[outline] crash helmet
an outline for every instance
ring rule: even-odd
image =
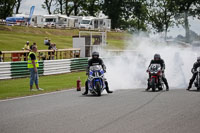
[[[92,54],[92,58],[96,58],[94,59],[99,58],[99,53],[97,52],[93,52]]]
[[[161,59],[160,54],[155,54],[154,56],[154,60],[160,60]]]
[[[198,57],[197,58],[197,62],[200,62],[200,56]]]

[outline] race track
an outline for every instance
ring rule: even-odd
[[[81,93],[74,90],[64,91],[42,95],[17,99],[5,101],[0,101],[0,133],[200,133],[200,92],[192,91],[189,92],[184,89],[175,90],[171,89],[168,93],[164,91],[160,92],[145,92],[144,89],[131,89],[129,90],[120,90],[116,91],[112,94],[104,94],[100,97],[91,96],[82,96]]]

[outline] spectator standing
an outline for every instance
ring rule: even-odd
[[[30,46],[30,50],[32,50],[33,47],[36,46],[36,42],[35,42]]]
[[[26,51],[30,51],[29,41],[28,40],[24,46],[23,50]],[[24,61],[28,61],[27,60],[28,53],[24,53]]]
[[[30,50],[29,42],[28,40],[24,46],[24,50]]]
[[[48,52],[49,58],[50,61],[52,58],[53,52]],[[48,47],[48,50],[53,50],[53,44],[49,44],[51,45]]]
[[[0,51],[0,62],[3,62],[2,53],[2,51]]]
[[[37,50],[37,46],[35,45],[31,47],[33,48],[32,49],[28,56],[28,62],[27,66],[30,72],[30,90],[33,91],[34,91],[33,87],[33,83],[35,83],[37,90],[44,90],[40,88],[39,89],[38,81],[39,77],[38,76],[38,69],[36,69],[40,66],[39,65],[36,54]]]
[[[52,60],[56,59],[55,58],[55,51],[57,50],[56,45],[57,44],[52,44],[52,50],[54,50],[54,52],[52,52]]]

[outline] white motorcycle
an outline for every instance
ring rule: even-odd
[[[88,84],[88,88],[91,93],[95,95],[101,96],[101,94],[106,87],[105,83],[104,72],[104,71],[101,65],[94,65],[96,66],[91,66],[89,69]]]

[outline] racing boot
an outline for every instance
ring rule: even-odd
[[[188,87],[187,90],[190,90],[192,86],[192,84],[191,79]]]
[[[85,92],[81,95],[87,95],[88,93],[88,81],[86,81],[85,84]]]
[[[148,85],[146,89],[145,90],[145,91],[149,91],[150,87]]]
[[[166,91],[169,91],[169,88],[168,83],[166,78],[163,78],[163,81],[166,87]]]
[[[169,87],[170,86],[166,85],[166,91],[169,91]]]
[[[147,86],[148,87],[144,90],[147,91],[150,89],[150,83],[148,82],[150,82],[148,78],[147,82],[148,81]]]
[[[113,91],[110,91],[108,86],[108,82],[106,80],[105,82],[106,88],[105,88],[108,94],[109,93],[113,93]]]

